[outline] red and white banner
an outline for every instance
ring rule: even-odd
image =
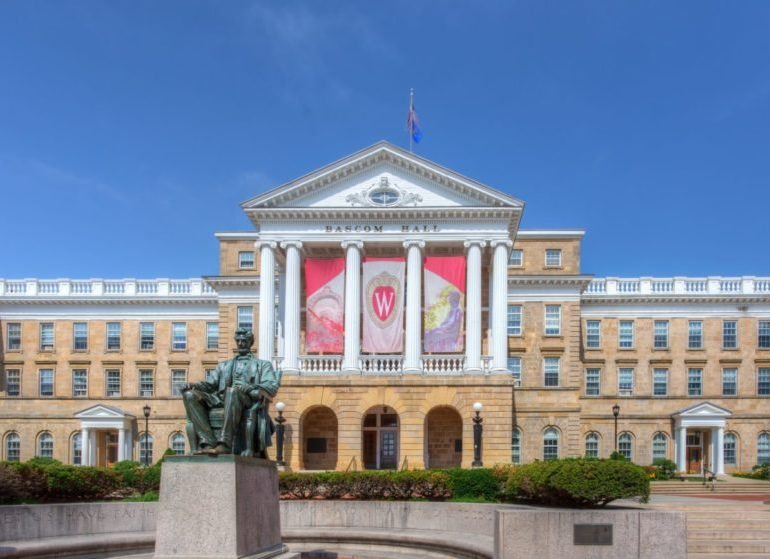
[[[321,353],[342,354],[344,349],[344,294],[345,258],[327,259],[306,258],[305,263],[306,312],[306,330],[305,353]]]
[[[424,261],[424,352],[429,353],[458,353],[463,351],[463,333],[466,284],[466,260],[464,256],[452,256],[450,257],[426,257]]]
[[[362,351],[369,353],[400,353],[403,349],[404,327],[403,323],[404,305],[405,260],[402,256],[398,258],[365,258],[363,265],[363,336]]]

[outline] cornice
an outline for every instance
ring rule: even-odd
[[[446,207],[441,206],[397,207],[392,208],[356,207],[291,208],[249,208],[245,210],[254,223],[273,220],[285,222],[288,217],[293,221],[301,220],[308,222],[339,220],[350,220],[363,221],[367,220],[382,221],[401,219],[417,219],[425,221],[457,218],[474,219],[519,219],[521,214],[521,208],[511,207],[460,207],[456,206]]]
[[[241,286],[255,286],[259,284],[260,276],[256,275],[254,276],[204,276],[202,279],[214,289],[221,288]]]
[[[584,289],[593,278],[591,275],[574,275],[570,276],[560,275],[508,275],[508,285],[565,285],[578,286]]]

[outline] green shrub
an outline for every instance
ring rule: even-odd
[[[609,460],[627,461],[625,455],[617,451],[613,451],[610,455]]]
[[[654,459],[653,465],[655,469],[654,475],[656,480],[668,480],[674,478],[677,472],[677,468],[676,463],[671,460],[663,458]]]
[[[605,460],[578,458],[566,459],[532,463],[518,467],[510,475],[506,489],[506,497],[512,500],[522,500],[539,504],[584,507],[601,507],[616,499],[638,497],[645,503],[649,496],[649,479],[643,468],[623,460]]]
[[[122,494],[112,495],[122,487],[122,480],[119,474],[112,469],[84,466],[59,465],[46,467],[48,492],[46,496],[47,500],[60,501],[86,501],[99,500],[111,497],[123,496]]]
[[[484,468],[468,469],[454,468],[445,470],[449,477],[449,486],[452,493],[452,498],[465,500],[470,499],[482,499],[488,501],[498,501],[501,496],[501,484],[492,469]]]
[[[0,463],[0,505],[9,504],[15,504],[24,500],[26,496],[24,489],[24,483],[21,475],[18,470],[9,464],[5,463]]]
[[[279,477],[279,486],[281,497],[285,499],[355,499],[378,500],[400,500],[418,498],[434,500],[445,499],[452,495],[449,486],[449,476],[445,472],[428,470],[408,471],[323,472],[307,473],[282,472]]]
[[[142,473],[141,471],[142,467],[139,462],[128,460],[124,460],[114,464],[112,467],[115,472],[120,476],[124,487],[133,488],[140,488]]]
[[[45,468],[53,466],[61,466],[62,462],[53,458],[45,457],[33,457],[25,462],[28,466]]]
[[[755,465],[752,469],[752,477],[755,479],[761,479],[766,480],[770,479],[770,463],[768,463]]]

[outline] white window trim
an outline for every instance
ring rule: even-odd
[[[563,252],[561,248],[552,248],[550,249],[545,249],[544,256],[544,268],[557,269],[563,267]],[[554,252],[558,253],[558,264],[548,264],[548,258],[549,252]]]
[[[601,325],[602,321],[599,319],[586,319],[585,324],[585,333],[584,348],[590,350],[598,350],[602,348],[602,342],[603,338],[601,329]],[[598,323],[598,344],[595,346],[591,346],[588,344],[589,336],[589,329],[588,325],[590,322],[594,322]]]
[[[617,367],[617,386],[618,396],[623,397],[630,397],[634,395],[635,389],[635,367]],[[631,370],[631,389],[621,389],[620,385],[621,383],[621,369],[627,369]]]
[[[38,367],[38,385],[37,390],[39,398],[56,398],[56,371],[55,367]],[[42,376],[41,374],[43,370],[50,370],[52,373],[52,394],[48,395],[42,395]]]
[[[243,269],[252,270],[256,268],[256,256],[254,251],[238,251],[238,269]],[[252,258],[251,259],[251,266],[244,266],[241,257],[244,254],[250,254]]]
[[[740,349],[740,338],[739,334],[740,330],[740,324],[739,320],[735,319],[722,319],[722,349],[728,351],[734,351]],[[734,321],[735,325],[735,347],[725,347],[725,323]]]
[[[557,337],[562,335],[562,306],[558,304],[545,304],[543,310],[543,319],[544,317],[543,326],[543,335],[550,337]],[[549,307],[558,309],[558,333],[548,333],[548,311]]]

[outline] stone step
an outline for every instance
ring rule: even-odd
[[[689,523],[687,533],[688,541],[736,540],[766,540],[770,539],[770,528],[760,529],[762,528],[733,528],[727,527],[720,523],[716,529],[707,529],[705,528],[691,529]]]
[[[767,553],[723,553],[697,552],[699,553],[688,552],[688,559],[768,559]]]
[[[693,553],[758,553],[770,554],[770,539],[758,540],[710,540],[706,541],[702,540],[691,540],[688,538],[687,546],[688,554]]]

